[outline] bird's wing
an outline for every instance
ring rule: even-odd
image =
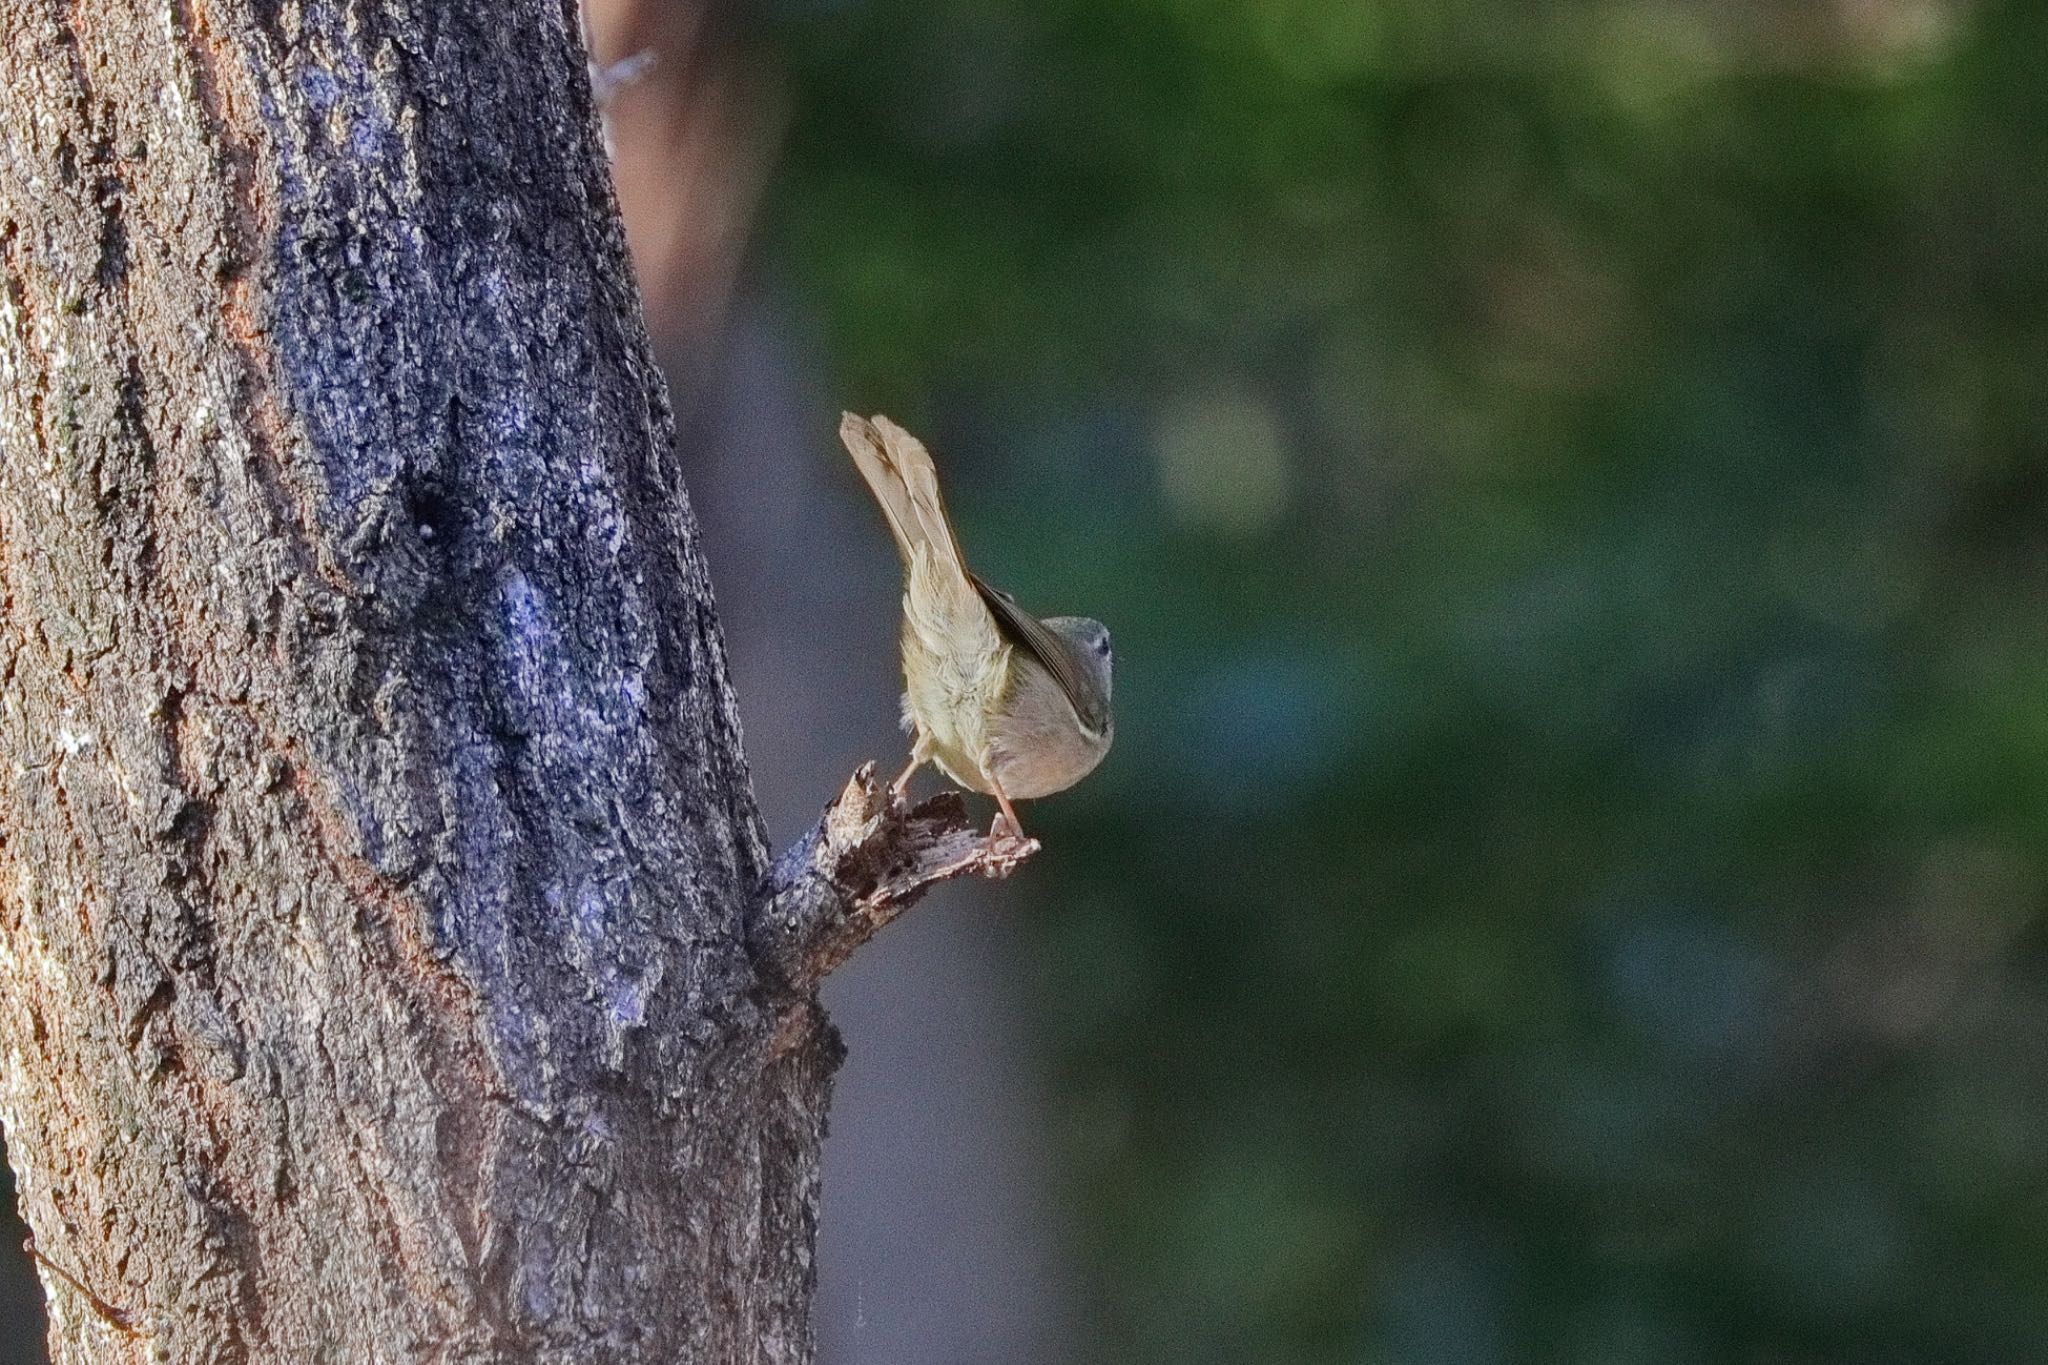
[[[1022,648],[1051,674],[1079,718],[1088,724],[1089,718],[1082,699],[1086,695],[1067,644],[1034,616],[1020,607],[1010,595],[993,587],[970,571],[968,576],[976,590],[995,618],[1004,637]]]

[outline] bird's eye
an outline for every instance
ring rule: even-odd
[[[1093,648],[1098,655],[1106,659],[1111,656],[1111,641],[1106,635],[1097,638],[1093,643]]]

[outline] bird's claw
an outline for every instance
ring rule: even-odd
[[[1017,866],[1040,850],[1041,846],[1037,839],[1026,836],[1014,836],[1007,833],[990,836],[983,846],[979,859],[983,875],[993,879],[1006,878]]]
[[[1026,835],[1004,815],[998,814],[992,823],[981,852],[984,874],[992,878],[1005,877],[1020,863],[1037,852],[1041,846],[1039,841]]]

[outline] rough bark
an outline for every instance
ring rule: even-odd
[[[810,992],[819,975],[938,875],[1007,869],[976,859],[958,806],[894,810],[866,783],[862,819],[826,825],[771,878],[663,388],[649,358],[593,119],[573,5],[522,0],[480,7],[368,0],[0,0],[0,1109],[51,1307],[54,1357],[69,1361],[807,1361],[819,1144],[838,1044]]]

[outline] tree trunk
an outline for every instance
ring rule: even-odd
[[[821,1129],[838,1045],[811,994],[819,976],[937,877],[1004,870],[973,846],[957,801],[902,812],[860,781],[771,877],[749,787],[708,584],[684,497],[666,395],[649,357],[594,123],[573,3],[442,5],[410,0],[0,0],[0,853],[0,1111],[49,1301],[56,1361],[806,1361]]]

